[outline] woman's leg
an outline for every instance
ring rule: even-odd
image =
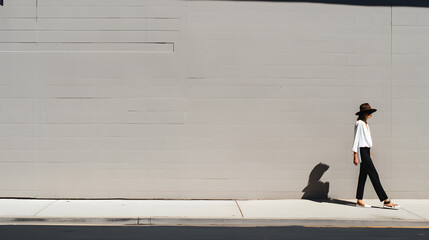
[[[362,155],[362,164],[363,162],[371,181],[380,201],[385,201],[388,197],[383,188],[380,181],[378,173],[371,159],[370,158],[370,152],[369,148],[365,148],[365,151],[361,151]]]
[[[356,195],[356,199],[361,200],[363,199],[364,192],[364,188],[367,177],[367,170],[363,163],[361,163],[360,166],[360,171],[358,181],[357,191]]]

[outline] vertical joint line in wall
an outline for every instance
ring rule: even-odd
[[[34,106],[36,106],[36,108],[34,112],[35,116],[34,120],[35,128],[34,156],[35,167],[36,177],[36,182],[38,182],[40,178],[39,175],[40,174],[39,169],[39,135],[41,127],[40,117],[41,104],[40,106],[41,101],[39,92],[38,67],[38,35],[39,31],[38,26],[38,0],[36,0],[35,5],[36,3],[36,40],[35,44],[34,63],[35,67],[34,74],[34,82],[35,80],[34,89]]]
[[[37,26],[38,20],[38,0],[36,0],[36,53],[37,55],[38,45],[38,24]]]
[[[37,25],[38,21],[38,0],[36,0],[35,5],[36,3],[36,30],[35,28],[36,32],[36,44],[35,42],[36,48],[36,55],[37,57],[38,47],[38,23]]]
[[[391,40],[390,38],[391,44],[391,54],[390,72],[391,94],[391,111],[390,115],[391,127],[391,139],[390,137],[391,145],[391,162],[390,167],[391,167],[390,171],[392,172],[393,168],[392,166],[393,158],[393,0],[391,0]]]
[[[390,42],[391,40],[391,47],[390,45],[391,49],[390,49],[391,51],[391,64],[390,62],[391,67],[391,71],[392,73],[393,59],[393,1],[391,0],[391,37]],[[392,80],[392,74],[391,76],[391,82]]]

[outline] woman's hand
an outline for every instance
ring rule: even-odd
[[[353,161],[354,165],[356,165],[357,167],[358,163],[358,159],[356,151],[354,154],[354,158]]]
[[[371,153],[370,152],[370,158],[372,162],[373,160]]]

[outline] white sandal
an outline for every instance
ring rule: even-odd
[[[398,209],[401,207],[397,204],[392,205],[394,206],[388,206],[384,205],[387,204],[391,203],[390,199],[387,203],[385,202],[384,201],[383,208],[390,209]]]

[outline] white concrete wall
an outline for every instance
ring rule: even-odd
[[[0,7],[0,197],[79,198],[188,198],[221,199],[300,198],[312,168],[321,162],[331,166],[321,180],[330,182],[330,197],[354,199],[359,169],[352,164],[352,142],[355,113],[361,103],[368,102],[378,110],[369,122],[374,142],[372,154],[384,186],[391,198],[429,198],[429,160],[429,67],[429,8],[373,7],[308,3],[158,0],[37,0],[9,0],[5,0],[5,6]],[[368,178],[365,197],[377,198]]]

